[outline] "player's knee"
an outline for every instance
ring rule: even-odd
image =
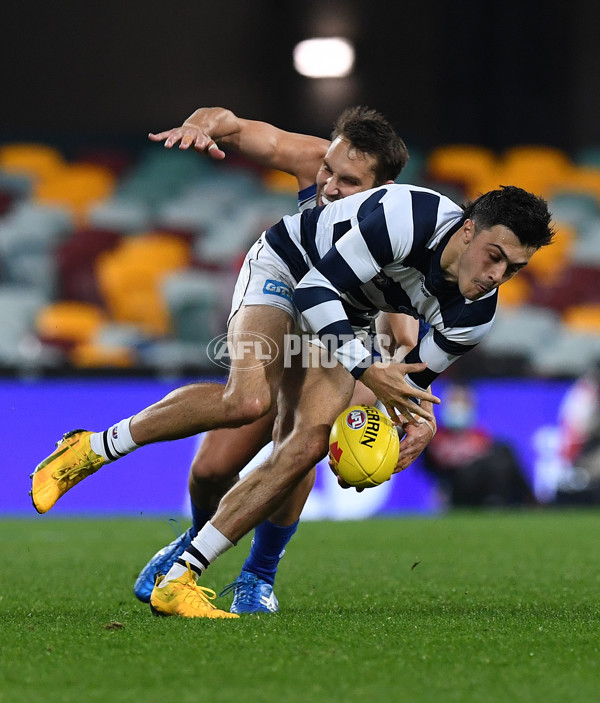
[[[239,426],[251,423],[264,417],[271,409],[273,401],[269,392],[260,392],[245,395],[231,396],[228,400],[227,417],[231,426]]]
[[[296,452],[301,461],[298,462],[308,470],[325,457],[328,451],[328,444],[329,432],[324,430],[322,432],[314,428],[308,432],[297,433],[293,440]]]
[[[236,469],[232,469],[224,462],[219,460],[221,456],[217,456],[210,458],[205,456],[202,461],[193,461],[191,468],[191,479],[198,485],[206,483],[218,483],[224,480],[227,480],[238,473]]]

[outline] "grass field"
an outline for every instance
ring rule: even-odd
[[[0,596],[0,702],[79,702],[230,701],[366,703],[373,701],[449,702],[532,701],[584,703],[600,701],[600,560],[598,556],[600,512],[455,513],[435,519],[409,518],[364,522],[303,524],[285,556],[275,588],[283,611],[277,615],[247,616],[233,622],[154,618],[132,595],[132,582],[148,556],[173,537],[167,521],[131,520],[54,520],[50,518],[0,521],[2,564]],[[245,541],[210,568],[202,582],[218,590],[235,576],[248,545]]]

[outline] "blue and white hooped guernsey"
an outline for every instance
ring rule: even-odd
[[[469,301],[461,295],[457,285],[445,281],[440,266],[441,254],[451,236],[463,223],[463,210],[445,196],[426,188],[402,184],[390,184],[352,195],[325,206],[314,207],[292,216],[287,216],[265,232],[266,245],[280,258],[297,283],[292,297],[308,328],[329,344],[333,338],[335,357],[358,379],[373,360],[369,351],[354,335],[352,325],[366,325],[379,311],[408,313],[429,323],[431,328],[406,359],[407,363],[422,361],[428,363],[426,371],[408,377],[413,386],[424,389],[455,360],[482,340],[492,325],[497,301],[497,290],[476,301]]]

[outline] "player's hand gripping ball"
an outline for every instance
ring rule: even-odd
[[[358,488],[365,488],[379,485],[390,478],[396,467],[399,455],[399,437],[395,427],[386,415],[373,406],[357,405],[349,408],[339,415],[332,427],[329,442],[329,452],[333,470],[345,483]]]

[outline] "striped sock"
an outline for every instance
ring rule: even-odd
[[[91,449],[97,454],[104,457],[109,462],[114,461],[137,449],[139,446],[133,441],[130,430],[130,422],[132,417],[122,420],[103,432],[93,433],[90,438]]]
[[[177,560],[158,587],[162,587],[170,581],[177,579],[186,572],[188,562],[190,567],[197,575],[201,575],[216,558],[233,546],[232,542],[227,538],[208,521],[195,538],[189,547]]]

